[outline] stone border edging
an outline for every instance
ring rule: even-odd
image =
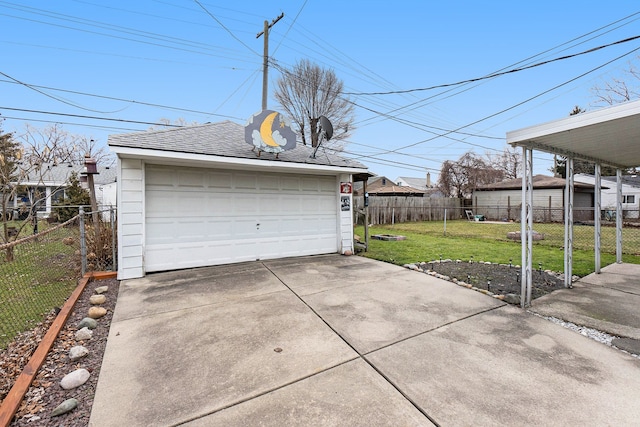
[[[93,272],[91,273],[86,273],[79,281],[78,285],[67,300],[63,306],[35,351],[30,358],[29,361],[5,398],[0,409],[0,426],[5,427],[9,426],[24,397],[35,377],[38,371],[44,362],[50,350],[58,335],[72,311],[75,304],[84,290],[87,284],[92,280],[101,280],[105,279],[116,278],[117,272]]]

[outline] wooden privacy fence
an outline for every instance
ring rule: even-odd
[[[400,196],[369,196],[369,224],[390,224],[417,221],[443,221],[446,213],[447,219],[460,219],[463,212],[460,199],[454,198],[431,198]],[[354,196],[354,210],[357,224],[364,224],[364,200],[363,196]]]

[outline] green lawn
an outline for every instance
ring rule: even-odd
[[[0,251],[0,317],[0,348],[4,348],[15,335],[30,328],[36,323],[43,320],[43,316],[55,307],[60,307],[75,288],[80,273],[76,270],[78,262],[76,253],[78,238],[77,228],[61,228],[37,240],[19,245],[14,250],[14,261],[7,263],[4,251]],[[75,240],[73,246],[62,243],[63,238],[74,236]]]
[[[466,221],[447,221],[447,231],[444,235],[444,222],[434,222],[404,223],[391,226],[381,226],[369,227],[370,235],[379,234],[400,234],[406,236],[406,241],[386,241],[370,239],[368,250],[364,256],[400,265],[410,263],[443,259],[454,259],[484,261],[521,264],[521,242],[508,240],[505,235],[509,231],[520,231],[520,225],[515,223],[498,224]],[[546,235],[544,240],[533,242],[533,268],[538,268],[540,262],[543,269],[549,269],[555,271],[564,271],[564,253],[562,247],[564,240],[564,226],[560,224],[542,224],[533,226],[535,230]],[[595,269],[593,246],[593,227],[578,226],[574,232],[573,273],[582,276],[592,273]],[[623,256],[623,262],[640,264],[640,257],[638,249],[640,238],[640,229],[625,229],[623,235],[623,249],[627,252]],[[603,228],[602,233],[603,248],[600,265],[604,266],[615,262],[615,228]],[[360,236],[364,235],[363,226],[355,228],[355,233]]]

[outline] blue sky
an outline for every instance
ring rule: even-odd
[[[361,93],[393,92],[444,85],[570,55],[640,35],[640,5],[635,1],[488,1],[429,1],[363,2],[303,0],[277,2],[190,0],[107,0],[0,1],[0,43],[3,59],[0,72],[0,114],[4,117],[3,130],[23,134],[25,121],[39,128],[58,121],[69,132],[88,136],[105,145],[109,134],[145,130],[162,118],[200,123],[227,120],[243,123],[261,108],[263,40],[255,38],[265,22],[285,14],[270,32],[270,56],[279,66],[288,68],[303,57],[336,72],[355,103],[356,125],[344,151],[368,165],[371,171],[394,179],[399,176],[424,176],[428,170],[435,179],[444,160],[456,160],[469,149],[479,154],[496,153],[505,148],[505,132],[567,116],[576,105],[589,110],[598,108],[591,88],[623,76],[631,61],[638,62],[640,39],[579,56],[469,84],[431,90],[371,95]],[[551,164],[549,156],[539,153],[534,156],[535,173],[547,173]],[[270,67],[269,109],[279,109],[271,96],[279,71]]]

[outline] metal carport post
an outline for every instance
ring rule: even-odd
[[[523,147],[522,201],[521,218],[521,231],[520,235],[521,239],[522,254],[521,269],[521,308],[529,307],[531,303],[532,275],[532,239],[533,217],[532,213],[533,197],[533,158],[531,149]]]

